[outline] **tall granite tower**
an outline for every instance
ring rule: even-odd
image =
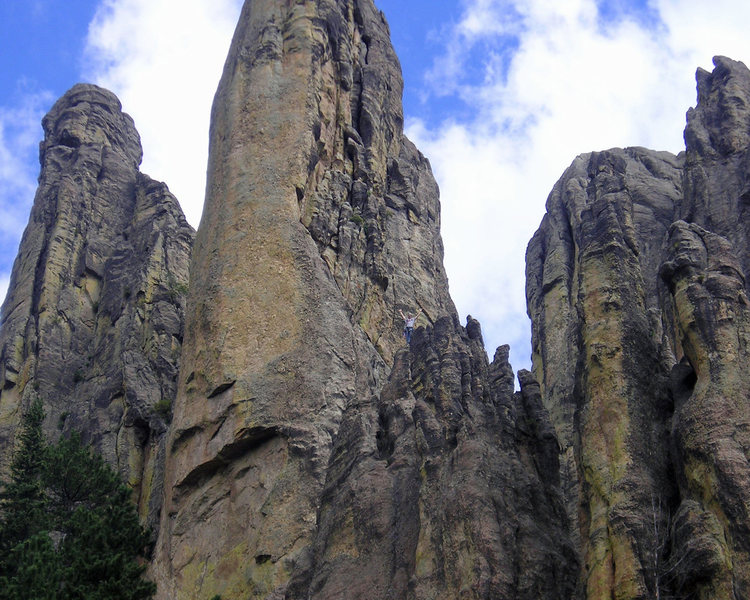
[[[161,506],[165,441],[169,410],[176,393],[176,377],[181,349],[190,252],[194,233],[167,187],[138,172],[143,150],[132,120],[112,93],[92,85],[78,84],[57,101],[43,121],[45,137],[40,147],[41,175],[32,211],[14,266],[2,314],[0,338],[0,465],[8,467],[20,417],[36,396],[42,399],[46,413],[45,430],[50,437],[78,429],[134,488],[141,514],[156,526]]]
[[[382,598],[537,597],[564,598],[571,561],[553,478],[543,484],[539,471],[557,473],[550,428],[536,422],[519,433],[515,413],[543,413],[537,393],[514,394],[506,350],[489,367],[476,321],[466,331],[457,321],[442,263],[438,191],[427,162],[403,134],[402,79],[384,18],[370,0],[310,0],[294,2],[246,1],[213,106],[206,206],[193,253],[185,339],[177,399],[168,450],[164,506],[155,564],[161,598]],[[410,353],[403,349],[399,311],[422,311],[426,331],[416,336]],[[508,487],[511,479],[527,482],[521,496]],[[522,447],[541,460],[523,467]],[[549,557],[566,554],[556,569],[548,570]]]
[[[748,351],[748,267],[747,206],[750,195],[750,73],[743,63],[717,56],[713,73],[698,70],[698,105],[687,114],[686,151],[678,156],[637,148],[580,155],[556,185],[547,202],[547,214],[527,250],[527,299],[533,326],[533,366],[563,449],[561,477],[572,531],[581,555],[580,581],[586,597],[735,599],[750,596],[750,477],[750,406],[745,365]]]

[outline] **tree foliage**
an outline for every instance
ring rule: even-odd
[[[41,402],[36,401],[25,416],[18,451],[14,454],[9,481],[0,492],[0,600],[18,600],[32,598],[42,600],[142,600],[151,598],[156,590],[154,584],[143,579],[149,535],[140,524],[127,487],[101,457],[91,452],[76,433],[53,444],[46,443],[41,428],[44,415]]]
[[[31,538],[37,532],[47,528],[46,495],[43,488],[42,478],[46,465],[48,449],[42,430],[42,423],[45,415],[40,401],[36,401],[31,406],[24,418],[20,439],[20,447],[14,455],[10,470],[11,481],[4,486],[0,495],[0,556],[4,556],[16,545]]]

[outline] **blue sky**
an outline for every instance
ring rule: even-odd
[[[453,297],[463,318],[468,314],[480,319],[490,356],[497,345],[510,342],[513,367],[529,367],[529,325],[524,310],[524,249],[544,213],[544,200],[558,177],[578,153],[618,146],[637,145],[680,152],[685,111],[695,103],[694,71],[699,66],[710,70],[712,55],[723,54],[747,62],[750,58],[750,4],[745,0],[525,0],[375,0],[388,19],[404,73],[406,131],[431,162],[441,190],[446,263]],[[32,202],[39,168],[37,150],[41,135],[40,119],[56,99],[77,81],[90,81],[112,89],[135,120],[144,146],[143,172],[166,182],[180,200],[190,221],[197,226],[203,195],[209,108],[240,7],[240,0],[6,0],[0,4],[0,297],[3,293]]]
[[[2,45],[0,56],[0,97],[4,106],[23,99],[24,94],[43,92],[62,93],[70,87],[70,82],[80,76],[88,26],[94,15],[98,2],[93,0],[6,0],[0,4],[0,37]]]

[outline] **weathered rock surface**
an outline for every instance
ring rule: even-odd
[[[435,600],[508,598],[542,600],[687,598],[730,600],[750,597],[750,379],[747,374],[750,322],[747,206],[750,198],[750,74],[743,64],[718,56],[713,73],[698,72],[698,105],[687,113],[686,152],[678,156],[634,147],[578,156],[549,195],[546,215],[527,252],[527,300],[532,323],[533,373],[521,371],[516,392],[505,346],[488,362],[478,321],[458,322],[442,264],[438,192],[427,161],[402,134],[401,74],[383,17],[370,0],[246,1],[213,108],[207,201],[189,268],[193,233],[166,187],[139,173],[139,135],[111,92],[81,84],[62,97],[45,118],[40,186],[13,272],[0,330],[0,460],[7,464],[21,414],[37,394],[45,400],[47,432],[79,428],[134,485],[144,518],[161,524],[152,567],[161,598]],[[409,349],[402,344],[400,310],[425,312]]]
[[[725,238],[730,242],[744,274],[750,273],[750,221],[747,217],[750,209],[750,101],[750,74],[744,64],[724,57],[715,57],[715,70],[710,74],[700,68],[697,73],[698,89],[698,105],[688,111],[685,133],[686,149],[685,194],[676,214],[677,218],[699,225]]]
[[[551,411],[563,449],[562,474],[569,516],[577,525],[583,570],[581,576],[587,598],[615,597],[652,598],[654,577],[648,561],[653,542],[646,537],[652,517],[652,501],[670,501],[672,493],[668,470],[668,442],[662,425],[668,415],[668,372],[661,362],[657,287],[661,242],[669,226],[681,188],[681,159],[668,154],[633,148],[579,156],[556,185],[547,202],[547,214],[527,250],[527,295],[532,323],[533,368],[540,383],[545,404]]]
[[[683,559],[677,570],[680,588],[694,590],[695,598],[732,598],[750,596],[750,415],[750,379],[747,374],[748,332],[748,277],[750,270],[748,207],[750,200],[750,73],[743,63],[716,56],[713,73],[698,70],[698,105],[689,111],[685,133],[686,147],[685,196],[675,216],[680,218],[670,229],[662,275],[670,289],[674,316],[671,320],[680,367],[675,368],[675,415],[671,426],[678,458],[676,471],[681,500],[673,535],[676,553]]]
[[[698,105],[689,111],[685,135],[687,152],[678,157],[639,149],[616,150],[579,157],[558,182],[547,203],[547,213],[527,252],[527,296],[532,325],[533,366],[563,449],[561,474],[568,512],[577,533],[583,568],[579,577],[585,597],[650,598],[739,598],[748,596],[748,512],[750,501],[747,374],[742,373],[747,345],[747,221],[744,216],[750,171],[748,156],[750,140],[750,73],[743,64],[717,56],[713,73],[698,71]]]
[[[677,513],[673,552],[684,560],[677,568],[680,587],[695,588],[698,598],[731,598],[747,596],[750,592],[750,384],[747,371],[750,336],[750,310],[741,268],[728,240],[696,225],[677,220],[670,228],[669,239],[671,258],[661,269],[672,293],[684,363],[690,367],[681,377],[681,392],[675,399],[675,412],[672,429],[677,459],[677,477],[681,500]]]
[[[492,364],[488,364],[477,322],[470,319],[465,330],[445,316],[431,328],[417,330],[410,351],[398,352],[392,373],[379,398],[353,404],[344,414],[332,454],[320,510],[318,530],[305,573],[293,583],[288,598],[425,598],[436,599],[471,598],[572,598],[576,573],[575,552],[570,541],[557,476],[559,447],[540,399],[538,386],[528,371],[521,374],[522,391],[514,393],[507,345],[499,349]]]
[[[45,137],[40,147],[41,174],[39,187],[12,273],[9,290],[2,311],[0,335],[0,456],[5,465],[10,458],[16,426],[34,396],[42,397],[47,415],[45,427],[52,437],[60,430],[79,429],[128,480],[139,497],[141,513],[156,525],[161,502],[166,418],[176,393],[176,379],[183,335],[184,305],[193,232],[166,186],[148,178],[137,170],[142,156],[140,139],[129,116],[121,112],[120,103],[112,93],[92,85],[76,85],[57,102],[43,121]]]
[[[575,564],[557,483],[556,439],[531,381],[515,396],[506,353],[488,366],[477,322],[459,326],[442,264],[437,188],[426,161],[402,134],[401,73],[388,38],[387,24],[370,0],[297,2],[246,1],[214,103],[206,206],[193,253],[184,349],[166,472],[166,498],[154,567],[162,598],[421,598],[565,598],[574,584]],[[428,330],[418,330],[411,354],[403,350],[399,310],[423,309]]]

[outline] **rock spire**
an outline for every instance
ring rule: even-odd
[[[477,322],[461,327],[449,296],[440,240],[438,191],[427,162],[403,134],[400,68],[389,40],[386,21],[370,0],[245,3],[213,106],[207,199],[193,254],[184,350],[166,471],[166,495],[155,565],[161,598],[227,597],[232,598],[438,598],[506,596],[563,598],[572,581],[573,550],[567,546],[560,497],[555,485],[556,443],[532,383],[515,395],[506,351],[488,365]],[[410,352],[404,351],[400,313],[420,309],[424,316]],[[523,479],[526,492],[520,497],[502,482]],[[560,567],[547,568],[551,556]]]
[[[579,156],[556,185],[547,202],[547,214],[527,250],[527,299],[533,326],[533,367],[562,445],[561,475],[568,513],[582,562],[579,577],[586,597],[731,599],[749,595],[748,543],[750,504],[747,374],[741,373],[747,351],[747,302],[748,248],[746,208],[749,197],[750,71],[741,63],[717,56],[713,73],[698,70],[698,104],[687,113],[686,152],[676,156],[635,148]]]
[[[50,436],[73,429],[81,431],[135,489],[142,514],[156,526],[161,503],[164,460],[164,436],[176,390],[176,377],[181,349],[189,258],[194,233],[167,187],[140,173],[141,147],[132,119],[123,112],[115,95],[96,86],[78,84],[57,101],[43,121],[45,137],[40,146],[41,173],[39,187],[13,270],[2,314],[0,334],[0,455],[6,467],[10,458],[15,431],[22,414],[36,395],[42,398],[47,415],[45,427]]]

